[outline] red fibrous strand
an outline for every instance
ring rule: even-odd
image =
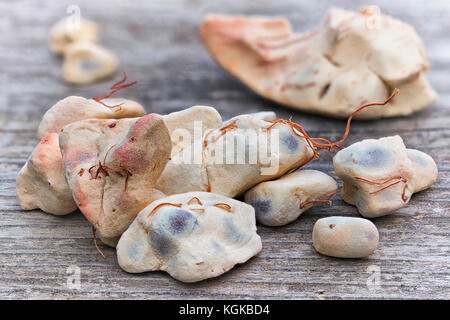
[[[102,173],[105,177],[110,175],[109,174],[108,170],[109,170],[115,173],[121,177],[125,177],[124,192],[126,192],[128,185],[128,180],[131,175],[132,177],[132,173],[121,165],[121,170],[105,165],[106,159],[111,149],[115,147],[115,145],[112,145],[107,151],[104,156],[103,163],[99,160],[99,164],[89,167],[88,171],[91,176],[90,180],[100,178],[100,174]],[[92,171],[92,169],[96,167],[97,165],[98,167],[95,173],[95,175]]]
[[[332,147],[337,146],[344,142],[347,137],[349,133],[351,121],[356,114],[364,109],[368,107],[375,106],[383,106],[390,102],[399,92],[399,89],[395,88],[392,93],[384,102],[378,103],[374,103],[366,104],[360,107],[353,112],[352,112],[347,121],[346,129],[344,134],[342,138],[338,141],[330,144],[320,145],[319,146],[319,147],[328,146]]]
[[[212,143],[216,143],[219,139],[229,131],[233,130],[237,128],[236,124],[237,120],[233,120],[231,123],[219,129],[219,133],[212,142]],[[208,139],[211,134],[217,130],[211,130],[205,135],[203,143],[203,151],[207,148],[208,144]],[[207,191],[206,189],[207,192],[211,192],[211,185],[208,179]]]
[[[300,137],[305,139],[308,145],[313,152],[313,158],[318,158],[318,154],[317,149],[325,149],[330,151],[333,147],[342,148],[341,144],[345,141],[349,133],[350,127],[351,122],[353,118],[357,113],[366,108],[373,106],[382,106],[388,103],[399,93],[399,89],[394,89],[391,95],[383,102],[366,104],[360,107],[350,114],[347,121],[346,129],[343,136],[339,141],[333,142],[323,138],[314,138],[310,137],[301,125],[295,123],[290,120],[279,119],[271,120],[264,120],[271,124],[263,130],[268,131],[274,126],[279,123],[286,124],[290,126],[294,134]]]
[[[332,196],[337,193],[341,192],[341,190],[339,189],[325,194],[318,199],[309,200],[300,204],[300,209],[302,209],[307,206],[313,203],[323,203],[321,202],[328,203],[330,207],[332,205],[332,201],[325,198],[328,198]]]
[[[153,210],[147,215],[147,219],[148,218],[154,214],[160,207],[165,206],[169,206],[167,205],[171,206],[178,207],[180,208],[182,205],[181,203],[177,204],[169,203],[162,203],[160,204],[159,204],[153,208]]]
[[[406,180],[402,179],[394,182],[392,182],[392,183],[377,190],[369,193],[371,194],[375,194],[380,192],[386,189],[398,184],[398,183],[405,182],[406,184]]]
[[[232,212],[231,207],[231,206],[225,203],[217,203],[212,206],[214,206],[221,209],[226,211],[228,212]]]
[[[234,120],[229,124],[219,129],[219,133],[212,142],[213,143],[217,142],[221,137],[227,133],[227,132],[237,128],[236,121],[238,120]],[[213,131],[209,131],[205,136],[204,141],[204,148],[206,148],[208,144],[208,138],[211,133],[215,131],[216,130],[211,130]]]
[[[201,201],[196,197],[194,197],[190,199],[187,203],[189,205],[194,201],[199,205],[203,205]]]
[[[128,181],[130,176],[132,176],[132,173],[127,169],[123,167],[121,167],[122,169],[125,173],[126,174],[125,179],[124,188],[124,192],[126,192],[128,187]]]
[[[402,198],[403,202],[406,202],[408,199],[408,197],[406,197],[406,190],[408,186],[406,182],[405,182],[402,193]]]
[[[94,244],[97,250],[104,259],[105,259],[114,255],[114,253],[113,253],[109,255],[105,255],[99,247],[97,241],[96,235],[96,231],[95,227],[92,227],[93,232]]]
[[[375,194],[380,192],[391,187],[400,183],[404,183],[404,184],[401,197],[403,202],[406,202],[408,199],[405,194],[406,193],[407,185],[407,180],[404,178],[400,176],[394,176],[396,177],[392,177],[380,182],[373,181],[360,177],[354,177],[355,181],[356,180],[362,181],[373,185],[384,186],[379,189],[369,193],[371,194]],[[385,186],[384,185],[388,183],[390,182],[392,182],[391,183]]]
[[[127,84],[123,84],[127,79],[127,73],[123,71],[124,77],[122,80],[117,82],[110,87],[111,92],[102,97],[94,97],[93,100],[101,104],[106,107],[111,109],[115,108],[119,108],[118,109],[114,111],[118,111],[122,109],[123,102],[117,105],[109,106],[105,104],[102,100],[111,97],[111,96],[119,91],[131,86],[135,85],[138,81],[134,81],[132,82]]]
[[[372,181],[361,177],[354,177],[355,180],[357,180],[365,182],[370,184],[379,185],[383,185],[393,180],[403,179],[402,178],[401,176],[396,176],[391,178],[390,178],[381,182]]]
[[[300,205],[300,209],[302,209],[307,206],[313,203],[328,203],[328,204],[331,208],[332,204],[332,201],[327,199],[318,199],[314,200],[310,200],[305,202]]]

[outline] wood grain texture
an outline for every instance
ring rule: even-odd
[[[107,298],[204,299],[233,298],[254,299],[401,298],[450,298],[450,217],[450,82],[448,76],[450,69],[450,3],[446,1],[374,1],[381,9],[414,25],[426,44],[432,65],[429,75],[432,84],[440,95],[438,101],[424,111],[410,117],[354,122],[347,144],[363,139],[400,134],[409,148],[416,148],[428,153],[436,160],[439,168],[439,180],[428,190],[415,194],[409,204],[394,214],[373,220],[380,231],[380,246],[370,258],[359,260],[344,260],[325,257],[316,253],[312,247],[311,235],[314,222],[319,218],[330,215],[358,216],[356,209],[346,204],[336,195],[333,208],[319,206],[310,210],[293,223],[281,228],[257,227],[264,243],[261,254],[221,277],[194,284],[183,284],[161,272],[133,275],[122,272],[114,258],[104,260],[94,249],[90,225],[79,212],[63,217],[56,217],[37,210],[27,212],[21,211],[15,196],[16,175],[37,143],[36,130],[42,114],[58,100],[70,95],[91,97],[104,93],[112,79],[87,86],[68,86],[60,80],[61,60],[49,51],[47,43],[48,31],[53,23],[64,16],[68,5],[79,5],[83,16],[99,23],[101,27],[101,44],[116,53],[120,58],[121,66],[138,84],[126,91],[126,97],[140,101],[150,112],[167,113],[197,104],[215,106],[225,119],[238,114],[266,110],[276,110],[281,118],[293,117],[294,121],[301,122],[312,135],[335,139],[343,133],[345,122],[291,110],[259,97],[224,72],[208,55],[198,39],[198,25],[207,12],[279,15],[287,16],[297,31],[310,29],[317,23],[331,5],[354,9],[364,6],[364,1],[299,1],[295,0],[253,1],[229,0],[225,2],[200,0],[170,1],[88,1],[13,1],[1,0],[0,5],[1,18],[0,62],[0,298],[89,299]],[[67,287],[67,267],[74,264],[81,268],[81,290],[72,290]],[[381,287],[370,291],[366,284],[369,274],[365,270],[374,264],[381,270]],[[322,152],[321,159],[307,166],[324,171],[334,176],[330,154]]]

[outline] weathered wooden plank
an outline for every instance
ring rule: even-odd
[[[440,171],[438,180],[430,189],[414,195],[409,204],[393,215],[373,220],[380,231],[380,247],[366,260],[341,260],[318,255],[312,247],[311,234],[314,221],[331,214],[358,216],[356,209],[346,204],[336,195],[333,207],[320,206],[313,208],[289,225],[279,228],[257,227],[264,243],[261,254],[221,277],[194,284],[182,284],[161,272],[136,275],[125,274],[118,266],[115,258],[103,260],[93,247],[91,226],[78,211],[62,218],[35,211],[23,212],[15,199],[15,177],[38,141],[36,131],[41,115],[58,100],[69,95],[92,97],[105,92],[111,80],[87,86],[69,86],[60,81],[61,59],[48,51],[47,40],[49,27],[65,14],[67,4],[61,1],[0,1],[2,41],[0,49],[0,191],[0,298],[82,298],[221,299],[225,298],[260,299],[393,298],[450,298],[450,217],[450,113],[449,50],[450,4],[446,2],[380,0],[374,2],[382,9],[416,26],[426,45],[432,65],[429,74],[430,80],[441,97],[427,109],[411,117],[354,122],[347,144],[363,139],[400,134],[408,147],[425,151],[435,158]],[[282,15],[288,16],[296,30],[307,30],[316,24],[331,4],[351,9],[365,5],[360,1],[323,1],[319,3],[290,0],[271,1],[162,1],[93,1],[84,0],[70,2],[80,6],[82,15],[97,21],[102,27],[100,43],[120,56],[121,68],[138,81],[138,85],[130,88],[124,94],[143,103],[149,112],[167,113],[197,104],[212,105],[226,118],[245,112],[276,110],[280,117],[287,118],[292,115],[295,122],[301,122],[312,135],[338,140],[345,127],[345,121],[308,114],[289,109],[257,96],[222,70],[207,54],[198,37],[198,24],[207,12]],[[77,265],[81,271],[81,288],[73,291],[67,287],[67,267]],[[307,167],[325,171],[335,177],[331,162],[332,154],[321,152],[321,158]],[[374,290],[367,286],[368,266],[380,267],[382,285]]]

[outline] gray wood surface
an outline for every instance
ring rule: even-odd
[[[318,255],[312,247],[311,235],[313,224],[318,218],[330,215],[358,216],[356,209],[346,204],[336,195],[333,208],[319,206],[310,210],[293,223],[281,228],[257,227],[264,243],[261,254],[221,277],[194,284],[183,284],[160,272],[131,275],[120,270],[115,258],[103,259],[94,248],[90,225],[79,212],[63,217],[56,217],[37,210],[26,212],[21,210],[15,196],[16,175],[37,143],[36,130],[42,114],[58,100],[69,95],[95,96],[104,93],[113,79],[86,86],[68,86],[60,80],[61,60],[49,51],[47,43],[48,31],[52,24],[65,15],[67,5],[80,5],[82,15],[99,23],[101,27],[101,44],[120,56],[121,68],[139,83],[127,91],[125,96],[141,101],[149,112],[167,113],[197,104],[211,105],[217,108],[225,119],[238,114],[263,110],[276,110],[284,119],[292,115],[295,122],[301,122],[312,135],[335,139],[343,133],[346,122],[290,110],[257,96],[227,74],[210,58],[199,41],[197,29],[203,15],[210,12],[279,15],[287,15],[296,30],[307,30],[315,25],[331,5],[354,9],[364,6],[364,1],[299,1],[295,0],[259,1],[230,0],[225,2],[200,0],[184,1],[110,1],[106,0],[60,1],[15,1],[1,0],[0,8],[0,298],[90,299],[95,298],[213,299],[222,298],[266,299],[395,298],[450,298],[449,244],[450,208],[450,80],[450,1],[374,1],[385,11],[414,25],[426,44],[432,65],[428,76],[439,95],[439,100],[424,111],[409,117],[354,123],[347,145],[364,138],[375,138],[397,134],[402,136],[407,146],[429,153],[438,162],[439,178],[429,190],[415,194],[409,204],[394,214],[374,220],[380,232],[380,247],[370,258],[359,260],[341,260]],[[81,271],[81,288],[77,290],[67,288],[67,267],[77,265]],[[324,171],[334,176],[330,154],[322,152],[321,159],[307,166]],[[380,268],[380,287],[367,286],[370,268]]]

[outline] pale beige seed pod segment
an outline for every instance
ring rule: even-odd
[[[58,133],[50,133],[42,138],[40,142],[33,151],[23,168],[19,171],[16,184],[16,192],[19,203],[22,209],[27,210],[40,209],[48,213],[59,215],[64,215],[72,212],[77,209],[76,203],[73,199],[72,194],[62,172],[62,158],[59,146],[58,137]]]

